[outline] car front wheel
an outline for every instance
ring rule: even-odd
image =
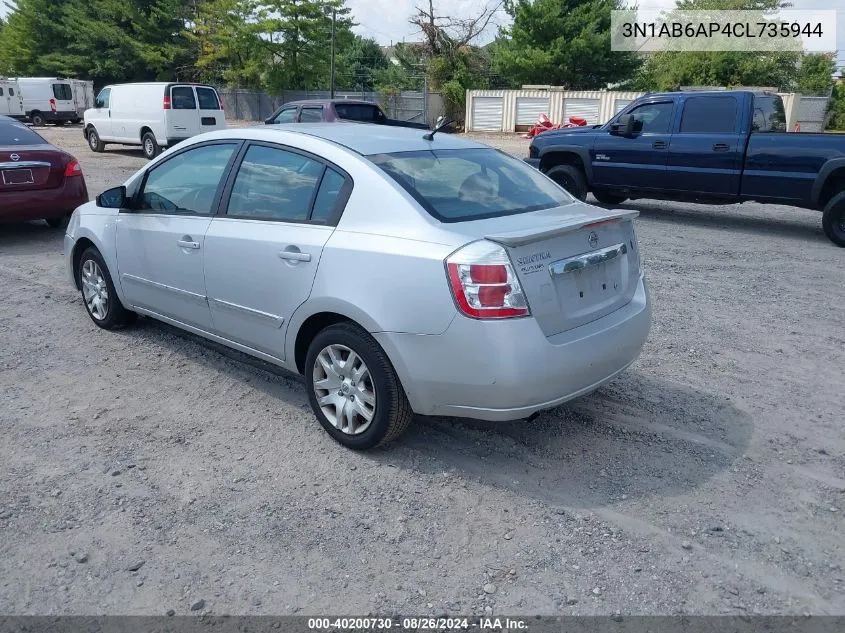
[[[547,176],[557,183],[575,197],[579,200],[584,201],[587,195],[587,183],[586,178],[583,172],[580,168],[570,165],[556,165],[545,172]]]
[[[79,261],[77,269],[77,279],[86,309],[93,322],[99,327],[106,329],[116,329],[124,326],[132,322],[136,315],[132,312],[125,309],[117,296],[112,279],[102,256],[96,248],[90,247],[84,251]]]
[[[142,145],[144,154],[147,159],[151,160],[157,156],[160,152],[160,148],[153,133],[147,132],[142,136]]]
[[[367,332],[349,322],[326,327],[312,341],[306,356],[305,374],[310,404],[320,423],[333,438],[344,446],[354,449],[368,449],[394,440],[403,433],[413,418],[413,413],[396,373],[381,347]]]
[[[101,140],[96,129],[92,128],[88,132],[87,136],[90,149],[95,152],[99,153],[104,151],[105,145]]]

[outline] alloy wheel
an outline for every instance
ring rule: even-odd
[[[321,411],[332,425],[344,434],[357,435],[363,433],[369,428],[375,414],[376,398],[375,388],[369,369],[361,357],[349,347],[338,344],[332,344],[322,349],[317,356],[313,369],[313,387]]]
[[[107,317],[109,308],[109,296],[107,284],[102,271],[97,262],[92,259],[88,259],[83,264],[81,274],[82,291],[84,300],[87,308],[92,317],[99,321],[103,320]]]

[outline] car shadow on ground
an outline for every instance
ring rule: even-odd
[[[0,254],[7,254],[17,249],[29,254],[54,252],[58,249],[59,257],[62,251],[65,230],[51,228],[42,220],[17,223],[0,224]]]
[[[666,224],[681,224],[733,232],[752,233],[756,235],[767,234],[824,244],[829,242],[821,228],[821,213],[813,210],[789,209],[796,213],[789,218],[771,216],[765,217],[744,215],[736,212],[742,210],[742,206],[732,205],[714,206],[710,205],[668,206],[642,201],[629,201],[615,207],[639,210],[641,220],[658,222]]]
[[[405,435],[394,443],[365,453],[369,459],[400,468],[437,476],[448,470],[491,486],[509,490],[521,497],[529,496],[552,505],[591,508],[651,495],[676,495],[695,488],[731,466],[746,450],[753,432],[752,417],[723,396],[703,392],[629,369],[605,388],[527,421],[494,423],[452,418],[417,417]],[[137,325],[122,331],[123,336],[139,337],[213,368],[298,408],[308,409],[304,382],[300,376],[154,320],[140,319]],[[315,418],[312,433],[325,433]],[[348,450],[332,443],[332,450]],[[186,339],[197,344],[185,346]]]

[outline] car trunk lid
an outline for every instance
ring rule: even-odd
[[[64,172],[69,160],[67,156],[48,146],[13,146],[11,147],[0,147],[0,192],[35,190],[56,188],[60,186],[64,179]]]
[[[626,305],[633,297],[639,276],[638,249],[632,222],[639,212],[628,210],[606,210],[582,204],[574,204],[536,212],[482,221],[492,224],[485,232],[485,239],[500,244],[507,250],[528,302],[533,316],[546,336],[551,336],[598,319]]]

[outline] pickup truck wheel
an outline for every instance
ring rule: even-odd
[[[620,204],[629,199],[625,196],[602,190],[593,190],[593,196],[601,203],[611,205]]]
[[[845,190],[832,198],[827,204],[823,212],[822,224],[824,232],[829,239],[837,245],[841,247],[845,247]]]
[[[587,191],[587,182],[584,174],[579,168],[569,165],[557,165],[545,172],[546,175],[565,189],[576,198],[582,201],[586,199]]]

